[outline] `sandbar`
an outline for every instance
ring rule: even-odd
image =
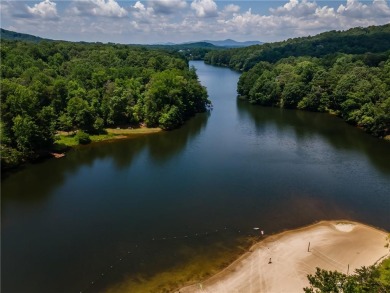
[[[277,234],[270,236],[251,247],[250,250],[229,266],[217,274],[201,283],[197,283],[183,288],[177,291],[181,293],[198,292],[222,293],[235,292],[251,293],[258,292],[303,292],[303,288],[309,285],[306,275],[315,273],[317,267],[328,270],[335,270],[345,273],[353,273],[356,268],[372,265],[389,256],[389,248],[385,247],[388,233],[384,231],[359,223],[350,221],[323,221],[306,227]]]

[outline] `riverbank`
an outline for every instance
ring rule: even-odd
[[[27,164],[33,162],[37,162],[51,158],[59,159],[65,157],[67,151],[77,146],[81,145],[76,135],[76,132],[69,132],[59,131],[55,136],[55,142],[50,149],[42,150],[34,155],[36,156],[17,163],[13,166],[6,167],[2,166],[2,178],[6,177],[12,172],[16,172],[22,168]],[[163,131],[161,128],[155,128],[140,127],[136,128],[106,128],[104,134],[92,135],[88,135],[90,142],[87,144],[122,139],[126,139],[138,137],[142,135],[146,135],[156,133]]]
[[[285,232],[271,236],[253,246],[249,251],[225,269],[207,280],[181,289],[177,292],[183,293],[198,292],[301,292],[304,287],[309,285],[307,278],[307,274],[314,274],[317,267],[328,270],[335,270],[345,273],[352,273],[357,267],[373,265],[389,255],[389,248],[385,246],[387,242],[386,238],[388,233],[360,223],[348,221],[323,221],[313,225],[299,229]]]
[[[141,127],[137,128],[105,128],[106,133],[102,134],[94,135],[89,136],[91,143],[112,140],[123,139],[135,137],[142,135],[144,135],[161,132],[163,130],[160,128],[154,128]],[[80,144],[77,139],[75,133],[69,132],[60,132],[56,135],[57,141],[56,139],[57,151],[65,150],[68,148],[76,146]]]

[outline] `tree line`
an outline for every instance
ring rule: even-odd
[[[390,135],[390,25],[362,28],[356,28],[343,32],[328,32],[312,37],[292,39],[282,42],[226,51],[216,51],[208,53],[204,60],[212,64],[228,66],[234,69],[244,71],[238,82],[238,93],[240,97],[254,104],[332,113],[341,117],[347,122],[362,128],[375,136],[382,137]]]
[[[328,58],[294,57],[283,59],[276,63],[261,62],[241,76],[238,83],[238,92],[241,97],[247,99],[251,103],[266,106],[275,106],[280,107],[332,113],[341,117],[347,122],[360,127],[375,136],[382,137],[390,134],[390,50],[386,55],[385,60],[381,62],[379,66],[369,66],[364,63],[365,55],[361,56],[340,54]]]
[[[226,50],[211,51],[206,54],[204,58],[205,62],[209,64],[229,67],[238,71],[247,71],[253,67],[259,62],[264,61],[274,63],[281,59],[291,57],[308,56],[320,58],[320,57],[335,53],[358,54],[363,54],[368,52],[377,53],[388,51],[390,48],[390,23],[382,26],[372,26],[364,28],[359,27],[350,29],[346,31],[332,31],[326,32],[313,36],[296,38],[290,39],[280,42],[269,43],[241,48]]]
[[[346,274],[336,271],[329,271],[321,269],[317,267],[316,271],[313,275],[309,274],[307,277],[311,285],[302,289],[306,293],[325,293],[329,292],[338,293],[357,293],[372,292],[383,293],[390,292],[390,275],[389,271],[390,267],[390,259],[386,258],[379,266],[372,266],[366,267],[364,266],[355,270],[354,274]]]
[[[205,111],[209,102],[205,88],[200,85],[195,70],[188,67],[188,63],[182,55],[159,50],[150,50],[140,47],[113,44],[61,42],[57,41],[33,43],[2,40],[1,55],[1,154],[2,168],[14,166],[25,160],[35,158],[52,147],[57,130],[70,131],[81,130],[89,134],[102,133],[105,127],[130,126],[138,126],[143,123],[148,127],[160,127],[164,129],[173,129],[183,124],[185,120],[197,113]]]

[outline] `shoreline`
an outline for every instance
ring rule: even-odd
[[[153,128],[141,127],[137,128],[105,128],[106,134],[90,135],[89,136],[91,140],[89,144],[82,144],[78,143],[74,137],[75,134],[60,132],[55,135],[60,138],[56,142],[57,146],[63,147],[63,150],[53,151],[49,153],[55,158],[60,158],[65,156],[65,152],[75,147],[94,144],[102,142],[115,141],[121,139],[128,139],[141,136],[142,135],[147,135],[161,132],[164,131],[160,128]]]
[[[129,139],[141,136],[146,135],[162,132],[163,130],[160,128],[155,128],[140,127],[136,128],[125,128],[121,129],[113,128],[105,128],[106,134],[90,135],[91,142],[85,145],[78,143],[71,132],[57,132],[56,137],[59,137],[60,139],[56,141],[51,149],[45,150],[40,152],[37,157],[31,160],[26,161],[17,166],[11,168],[1,169],[1,179],[8,177],[11,173],[17,172],[25,167],[29,164],[33,164],[39,162],[49,159],[60,159],[66,156],[66,152],[67,152],[75,148],[89,145],[93,145],[98,143],[114,141],[122,139]]]
[[[345,273],[353,273],[356,268],[376,264],[390,255],[389,248],[385,246],[388,232],[365,224],[347,220],[322,221],[303,227],[278,233],[269,236],[250,247],[249,251],[242,255],[228,266],[209,278],[201,282],[183,287],[175,292],[185,293],[196,292],[302,292],[304,287],[309,285],[306,274],[314,274],[316,266],[328,270],[336,270]]]

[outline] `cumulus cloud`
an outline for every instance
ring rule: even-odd
[[[74,0],[72,6],[71,10],[73,14],[84,16],[95,16],[114,17],[119,18],[124,17],[128,14],[126,10],[122,7],[114,0]]]
[[[230,4],[224,7],[224,12],[231,13],[236,13],[240,11],[240,6],[234,4]]]
[[[387,1],[385,0],[375,0],[373,1],[372,10],[372,14],[376,17],[390,17],[390,8]]]
[[[152,2],[152,6],[154,9],[155,13],[171,14],[177,11],[178,10],[183,8],[187,6],[185,0],[155,0],[153,1]]]
[[[329,7],[325,6],[324,7],[320,7],[316,8],[315,15],[316,17],[323,18],[332,18],[336,17],[335,11],[334,8]]]
[[[286,3],[276,8],[270,8],[270,15],[257,14],[253,13],[250,9],[242,13],[236,13],[230,18],[219,19],[219,23],[225,33],[231,33],[251,35],[259,35],[259,38],[266,38],[277,35],[280,40],[289,37],[302,36],[321,32],[334,29],[341,30],[353,27],[385,24],[390,22],[390,9],[386,0],[374,0],[370,3],[367,2],[363,3],[357,0],[348,0],[335,9],[327,6],[321,6],[315,2],[311,2],[307,0],[290,0]]]
[[[347,0],[346,5],[341,4],[337,10],[337,14],[338,13],[347,17],[356,18],[361,18],[384,17],[390,17],[390,8],[385,0],[374,0],[371,5],[367,5],[360,2],[356,0]]]
[[[346,0],[341,4],[326,5],[324,1],[306,0],[286,0],[282,2],[273,2],[273,7],[267,12],[259,12],[249,9],[248,4],[256,5],[257,1],[252,1],[245,4],[239,0],[234,4],[229,3],[219,8],[214,0],[192,0],[188,6],[184,0],[135,0],[124,6],[120,0],[72,0],[61,5],[56,5],[53,0],[35,0],[35,5],[20,1],[8,1],[4,0],[0,2],[2,22],[2,27],[13,27],[17,30],[32,33],[39,31],[41,36],[53,36],[58,33],[58,38],[78,36],[80,40],[96,40],[109,41],[113,40],[127,42],[149,42],[172,41],[179,42],[206,39],[213,39],[232,38],[240,40],[248,39],[266,41],[275,41],[299,36],[312,35],[329,30],[342,30],[358,26],[380,25],[390,23],[390,15],[389,0],[374,0],[370,1],[356,0]],[[46,25],[49,20],[51,25]]]
[[[275,9],[271,8],[270,11],[273,15],[287,15],[297,17],[302,17],[310,15],[312,15],[315,11],[318,6],[315,2],[310,2],[306,0],[302,0],[300,3],[299,0],[290,0],[289,2],[282,6],[278,7]]]
[[[139,28],[138,24],[139,22],[144,23],[151,23],[152,18],[155,18],[154,9],[151,7],[147,7],[142,3],[139,1],[137,1],[134,6],[131,7],[132,15],[135,19],[132,23],[134,27]]]
[[[194,0],[191,4],[191,8],[196,11],[195,12],[197,17],[212,17],[217,16],[217,9],[218,11],[217,4],[212,0]]]
[[[57,19],[58,15],[56,7],[56,3],[52,2],[49,0],[44,0],[44,1],[34,5],[33,7],[27,6],[27,11],[33,16],[44,19]]]

